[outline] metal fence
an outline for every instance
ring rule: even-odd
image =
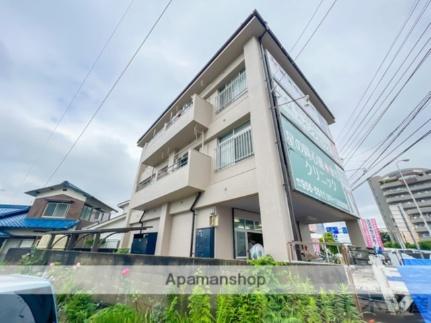
[[[241,94],[245,92],[246,88],[246,78],[245,69],[239,73],[240,74],[231,81],[221,90],[216,98],[216,113],[218,113],[228,106],[232,102],[238,98]]]
[[[176,159],[174,163],[171,165],[160,168],[157,172],[158,173],[154,173],[150,176],[139,182],[137,186],[136,191],[137,192],[141,190],[148,185],[156,181],[185,166],[188,164],[189,155],[189,151],[187,153],[180,157]]]
[[[230,138],[222,142],[220,142],[217,148],[216,159],[216,168],[218,169],[234,164],[239,161],[249,156],[253,155],[253,150],[251,133],[251,129],[247,129],[242,131]]]

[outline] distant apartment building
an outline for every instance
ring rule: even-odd
[[[37,246],[45,233],[51,231],[80,229],[94,223],[110,220],[111,212],[115,210],[103,202],[67,181],[58,184],[33,190],[25,193],[35,198],[32,205],[20,205],[0,204],[0,254],[4,256],[9,248],[20,248]],[[67,239],[63,239],[64,244]]]
[[[127,226],[151,226],[139,234],[125,234],[121,245],[139,253],[189,257],[212,257],[226,259],[247,259],[251,244],[261,243],[266,251],[277,259],[287,259],[292,241],[312,241],[308,224],[345,221],[353,244],[363,245],[356,209],[329,128],[334,121],[333,115],[258,13],[253,12],[215,55],[142,136],[137,143],[142,150],[127,219]]]
[[[389,233],[394,241],[405,243],[407,242],[412,243],[419,240],[425,240],[430,239],[429,234],[416,206],[402,179],[399,171],[395,171],[382,176],[376,176],[369,179],[369,184],[379,208],[384,221]],[[431,226],[431,170],[423,168],[410,168],[401,170],[401,171],[429,226]]]

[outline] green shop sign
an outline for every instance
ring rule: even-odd
[[[292,179],[293,188],[296,190],[332,206],[352,214],[354,214],[354,209],[352,204],[352,200],[347,187],[344,172],[335,162],[291,123],[286,117],[282,115],[281,120],[283,139],[286,148]]]

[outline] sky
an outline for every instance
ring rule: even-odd
[[[50,140],[50,134],[129,2],[114,0],[37,1],[23,0],[2,0],[0,4],[0,127],[0,203],[30,203],[32,199],[23,192],[44,185],[51,173],[75,139],[135,50],[166,3],[162,1],[135,1],[81,92]],[[130,198],[140,152],[136,144],[137,140],[253,10],[257,9],[286,48],[291,48],[319,1],[174,1],[126,74],[50,184],[68,180],[112,206]],[[330,128],[338,145],[343,136],[341,131],[391,43],[416,1],[410,0],[339,0],[311,41],[295,62],[335,115],[336,123]],[[354,158],[344,168],[356,169],[367,155],[366,151],[378,144],[428,91],[431,63],[427,60],[403,91]],[[379,212],[367,183],[354,192],[362,217],[379,217]],[[427,139],[404,156],[412,160],[405,167],[431,167],[429,152],[431,140]],[[431,19],[430,7],[406,44],[407,51]],[[307,38],[332,1],[324,1],[321,9],[296,51]],[[412,129],[431,114],[428,108],[412,125]],[[393,164],[381,173],[395,170]],[[424,6],[426,1],[420,0],[418,6]]]

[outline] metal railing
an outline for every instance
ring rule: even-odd
[[[222,142],[217,146],[216,157],[216,169],[220,169],[227,166],[234,164],[243,159],[253,155],[253,149],[251,133],[251,129],[250,128],[240,132],[232,137]]]
[[[170,127],[172,125],[186,113],[192,106],[192,101],[190,101],[185,104],[184,104],[180,110],[166,123],[166,129]]]
[[[239,73],[240,74],[227,84],[225,86],[218,94],[216,98],[216,113],[218,113],[224,109],[246,91],[246,78],[245,69]]]
[[[156,182],[162,178],[179,169],[187,165],[188,164],[189,156],[189,152],[187,155],[180,158],[175,161],[173,165],[163,167],[157,171],[157,174],[155,173],[141,181],[137,186],[136,191],[137,192],[141,190],[148,185],[153,184],[151,183]]]

